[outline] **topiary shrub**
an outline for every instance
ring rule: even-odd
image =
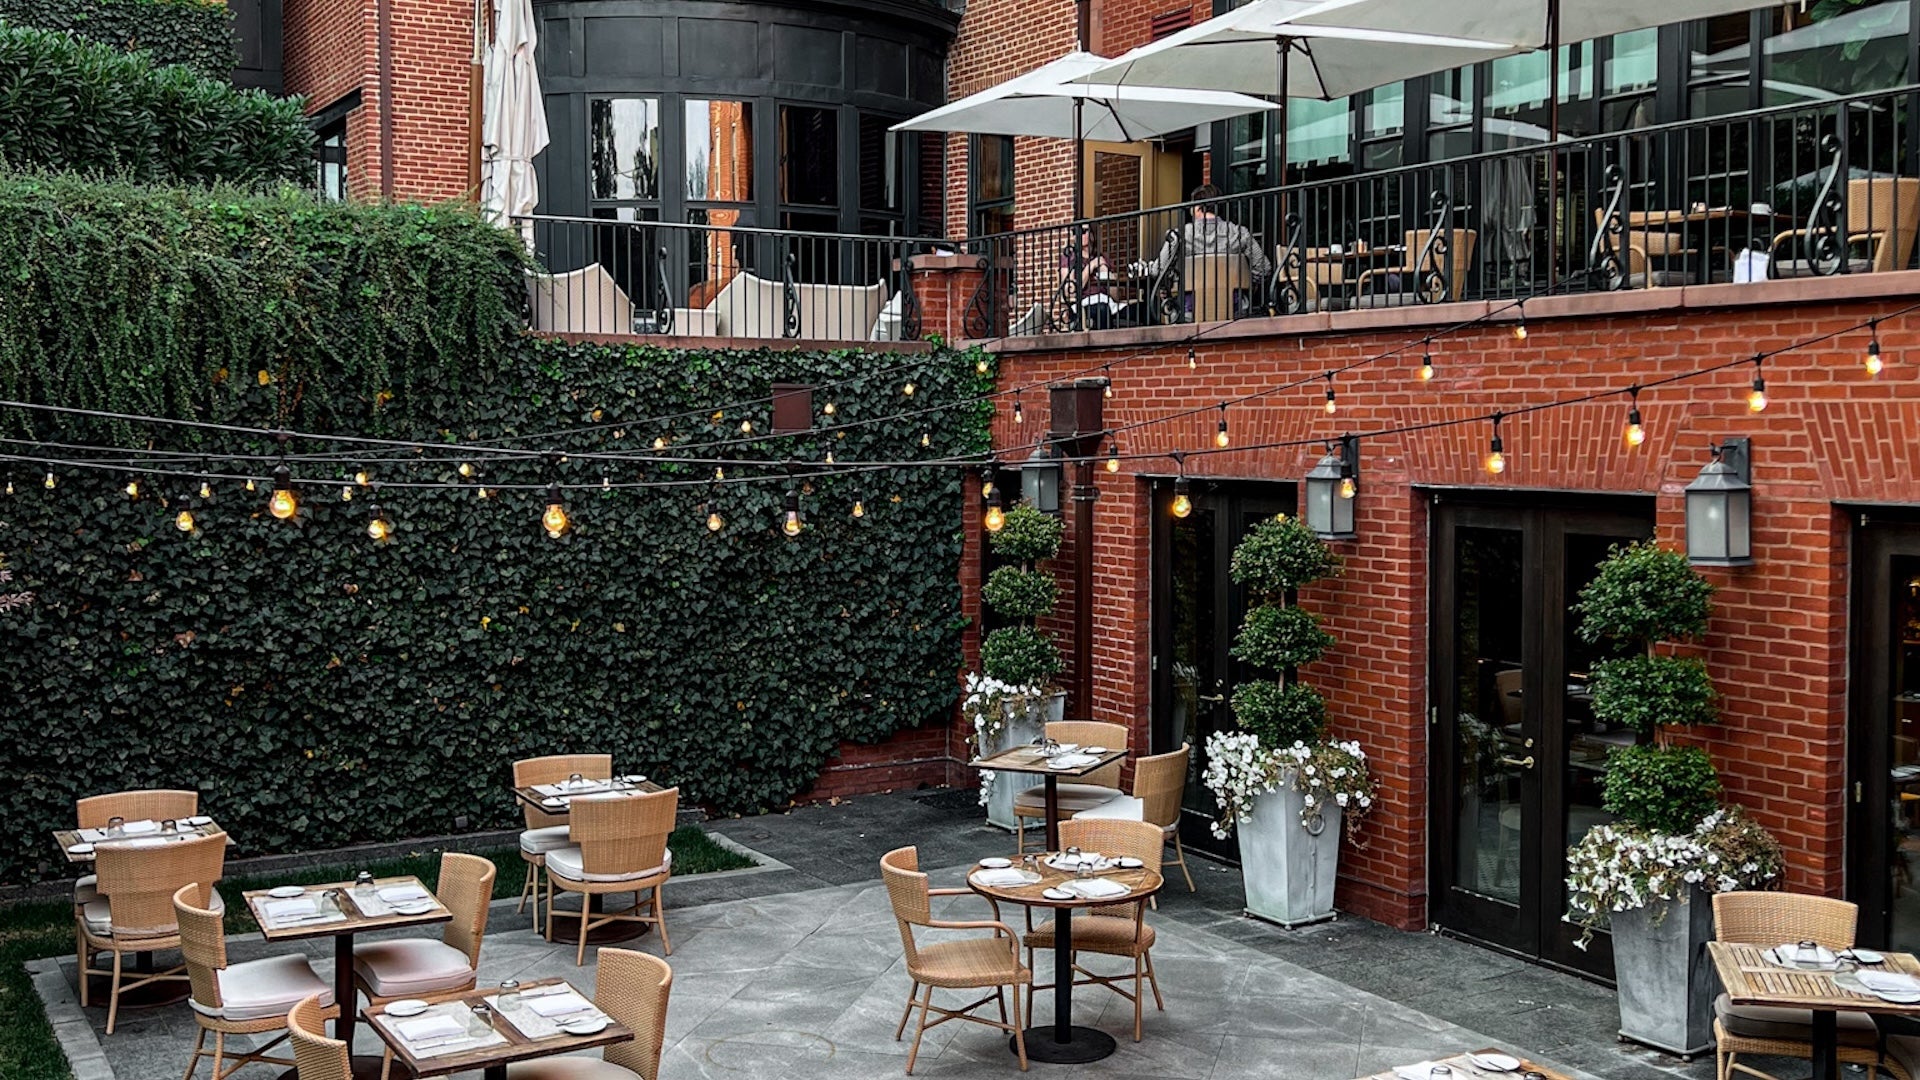
[[[1063,537],[1063,523],[1025,503],[1005,511],[1002,528],[988,534],[988,545],[1000,557],[1017,560],[1019,565],[997,568],[982,588],[982,601],[999,617],[1020,621],[1020,625],[1001,627],[987,634],[982,642],[980,664],[986,675],[1016,687],[1039,688],[1047,686],[1063,667],[1057,647],[1049,635],[1037,628],[1037,621],[1052,611],[1057,598],[1057,586],[1051,574],[1036,568],[1034,563],[1057,556]]]
[[[1587,643],[1620,642],[1640,650],[1660,641],[1691,639],[1705,633],[1710,615],[1713,586],[1692,567],[1684,554],[1649,543],[1615,546],[1600,567],[1598,575],[1582,590],[1573,610],[1582,616],[1578,633]]]
[[[125,52],[144,52],[158,65],[179,64],[208,79],[229,80],[237,61],[232,15],[226,4],[217,0],[0,0],[0,23],[66,33]]]
[[[1232,656],[1260,668],[1276,672],[1317,661],[1334,643],[1333,636],[1322,629],[1318,617],[1303,608],[1272,605],[1262,605],[1249,611],[1230,651]]]
[[[1230,700],[1239,726],[1258,737],[1262,747],[1272,749],[1291,747],[1300,744],[1313,746],[1325,739],[1326,713],[1324,699],[1312,686],[1298,683],[1287,685],[1265,680],[1254,680],[1239,684]]]
[[[986,635],[981,644],[981,667],[991,676],[1013,686],[1026,687],[1041,687],[1049,684],[1062,668],[1058,650],[1048,636],[1032,626],[1017,625],[999,628]]]
[[[311,182],[312,136],[299,99],[276,99],[259,91],[242,90],[179,66],[156,66],[146,54],[129,54],[59,32],[0,25],[0,164],[15,170],[41,169],[164,185],[235,185],[252,188]]]
[[[1721,782],[1708,754],[1700,748],[1641,745],[1617,749],[1608,756],[1608,766],[1603,785],[1603,807],[1625,823],[1669,835],[1685,834],[1718,808]]]
[[[1030,564],[1055,557],[1058,553],[1063,539],[1064,527],[1060,520],[1025,503],[1021,503],[1005,511],[1002,529],[988,534],[988,545],[995,554],[1022,564]]]
[[[1302,586],[1338,574],[1341,565],[1339,557],[1300,519],[1279,515],[1254,526],[1234,550],[1230,566],[1232,581],[1245,587],[1254,596],[1269,602],[1284,602],[1288,593]]]
[[[988,578],[982,590],[983,601],[999,614],[1010,618],[1035,619],[1053,610],[1057,599],[1057,584],[1051,575],[1018,567],[1007,566],[996,569]]]
[[[1643,736],[1653,736],[1661,726],[1690,726],[1718,722],[1717,695],[1704,663],[1697,658],[1655,655],[1619,658],[1595,662],[1591,675],[1592,711],[1598,720],[1625,727]]]

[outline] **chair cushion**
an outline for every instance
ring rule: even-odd
[[[281,955],[231,965],[216,974],[223,1006],[216,1009],[191,1000],[191,1007],[201,1014],[236,1022],[252,1021],[284,1016],[299,1001],[312,994],[320,994],[322,1007],[332,1006],[334,1000],[333,988],[315,975],[304,955]]]
[[[88,931],[99,937],[110,937],[113,931],[109,898],[95,894],[97,898],[80,905]],[[211,894],[209,909],[217,913],[223,914],[225,910],[224,900],[215,889]],[[178,932],[176,927],[171,930],[162,930],[161,933]],[[150,932],[143,936],[156,936]]]
[[[1916,1070],[1920,1070],[1920,1036],[1889,1035],[1885,1042],[1885,1054],[1890,1061],[1904,1068],[1908,1076],[1920,1075]]]
[[[1802,258],[1789,258],[1772,261],[1772,275],[1778,278],[1795,278],[1817,276],[1814,261]],[[1846,272],[1852,274],[1870,273],[1874,269],[1872,260],[1864,258],[1849,258],[1847,262]]]
[[[97,890],[98,875],[84,875],[75,880],[73,890],[73,901],[76,906],[83,906],[101,898]]]
[[[638,1074],[618,1065],[596,1058],[574,1057],[556,1057],[512,1064],[508,1066],[506,1074],[509,1080],[637,1080]]]
[[[670,849],[666,851],[663,864],[637,872],[622,874],[610,874],[588,873],[584,871],[581,848],[569,846],[552,850],[546,853],[546,863],[549,873],[569,880],[591,882],[613,882],[642,880],[670,872],[673,857]]]
[[[417,996],[438,991],[459,989],[471,984],[476,976],[464,952],[437,940],[412,938],[358,944],[354,947],[353,960],[354,973],[374,995],[383,998]]]
[[[1136,950],[1150,949],[1156,939],[1153,925],[1142,923],[1140,927],[1141,939],[1137,946],[1135,941],[1136,921],[1130,913],[1125,916],[1096,914],[1077,916],[1073,922],[1073,946],[1075,950],[1122,956],[1133,956]],[[1036,950],[1052,949],[1055,943],[1055,922],[1049,919],[1025,934],[1023,944]]]
[[[1121,794],[1117,789],[1103,786],[1074,783],[1059,783],[1057,796],[1059,810],[1064,815],[1073,815],[1103,804]],[[1045,786],[1036,786],[1023,790],[1015,796],[1014,807],[1016,814],[1023,817],[1039,817],[1043,815],[1045,804]]]
[[[1078,812],[1075,816],[1078,820],[1093,819],[1112,819],[1138,821],[1144,820],[1144,803],[1142,799],[1126,795],[1118,795],[1100,804]]]
[[[1812,1037],[1810,1010],[1732,1004],[1724,992],[1715,1001],[1715,1016],[1730,1036],[1757,1039],[1810,1042]],[[1880,1035],[1871,1017],[1860,1012],[1839,1012],[1837,1016],[1838,1039],[1843,1046],[1876,1046]]]
[[[917,950],[917,960],[908,964],[909,976],[920,983],[949,988],[966,988],[1031,982],[1031,972],[1019,963],[1007,939],[996,936],[976,936],[962,939],[921,944]]]
[[[569,825],[562,825],[522,831],[519,835],[519,846],[522,851],[532,854],[542,854],[556,849],[570,846]]]

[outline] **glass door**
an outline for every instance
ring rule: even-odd
[[[1920,522],[1889,519],[1876,512],[1863,515],[1856,537],[1849,748],[1850,754],[1847,800],[1849,831],[1848,897],[1860,905],[1858,936],[1864,946],[1902,951],[1920,949],[1920,822]]]
[[[1214,796],[1203,784],[1206,739],[1212,732],[1235,727],[1229,703],[1241,674],[1240,665],[1227,654],[1246,608],[1243,591],[1232,583],[1228,573],[1233,548],[1255,524],[1278,513],[1294,512],[1295,491],[1291,484],[1214,484],[1195,482],[1188,516],[1173,516],[1171,484],[1162,485],[1154,500],[1153,683],[1152,753],[1170,752],[1184,743],[1192,747],[1183,799],[1182,844],[1237,863],[1237,842],[1214,839],[1209,826],[1220,812]]]
[[[1611,953],[1601,941],[1584,952],[1573,947],[1574,929],[1566,920],[1565,849],[1606,816],[1599,803],[1607,753],[1634,738],[1594,721],[1587,679],[1596,652],[1577,638],[1577,618],[1569,609],[1612,546],[1651,535],[1651,512],[1629,504],[1618,511],[1442,501],[1435,507],[1430,698],[1432,920],[1446,929],[1530,957],[1610,977]]]

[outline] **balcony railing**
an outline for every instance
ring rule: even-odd
[[[1223,197],[1205,206],[1187,204],[969,240],[991,270],[968,310],[967,333],[979,337],[1044,333],[1563,293],[1888,271],[1910,267],[1920,220],[1920,176],[1911,128],[1920,112],[1920,86],[1616,133]]]
[[[538,216],[515,220],[515,225],[531,238],[535,260],[544,271],[528,279],[533,328],[557,332],[853,342],[915,340],[921,336],[921,319],[909,272],[914,254],[928,250],[933,241],[911,238],[792,232],[727,225]]]

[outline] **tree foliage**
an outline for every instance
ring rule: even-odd
[[[1707,751],[1696,747],[1667,747],[1642,745],[1619,748],[1609,754],[1602,795],[1603,807],[1626,823],[1670,836],[1691,833],[1699,823],[1718,808],[1721,783]]]
[[[1649,542],[1614,547],[1601,564],[1597,576],[1583,589],[1574,610],[1583,617],[1578,632],[1589,643],[1611,641],[1641,648],[1654,642],[1695,638],[1705,632],[1711,611],[1712,585],[1692,567],[1684,554]]]
[[[1667,656],[1632,656],[1600,661],[1593,665],[1591,682],[1593,715],[1598,719],[1651,737],[1660,726],[1685,726],[1715,723],[1718,719],[1717,696],[1705,665],[1698,658]]]
[[[205,77],[224,81],[230,77],[237,60],[231,14],[226,4],[215,0],[0,0],[0,23],[63,32],[126,52],[146,52],[156,65],[180,64]]]
[[[1319,618],[1311,612],[1296,606],[1261,605],[1249,611],[1231,649],[1231,656],[1261,668],[1277,672],[1317,661],[1334,643],[1334,638],[1321,627]]]
[[[1338,574],[1341,565],[1339,558],[1301,519],[1278,515],[1254,526],[1234,550],[1230,567],[1231,579],[1247,588],[1250,594],[1270,602],[1283,602],[1287,593],[1302,586]]]

